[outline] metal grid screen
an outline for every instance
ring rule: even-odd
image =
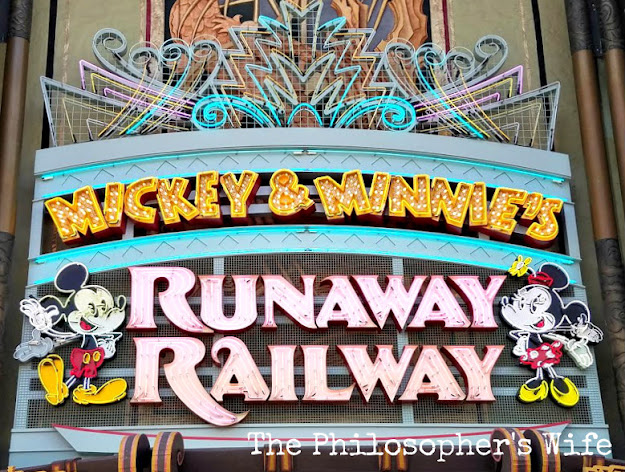
[[[336,344],[367,344],[373,357],[375,344],[391,344],[400,347],[407,344],[474,344],[478,352],[487,344],[507,345],[493,373],[492,382],[497,401],[491,404],[440,405],[427,396],[412,404],[389,404],[378,387],[369,403],[364,403],[356,389],[351,402],[342,404],[311,403],[275,404],[245,404],[241,398],[225,398],[224,407],[236,412],[251,410],[245,424],[327,423],[509,423],[512,417],[516,423],[544,424],[563,421],[579,424],[603,423],[596,370],[580,371],[568,360],[562,361],[562,369],[580,388],[581,400],[575,408],[563,409],[548,400],[538,404],[524,405],[515,399],[518,387],[532,372],[519,366],[511,354],[511,342],[506,339],[507,329],[503,326],[495,332],[446,332],[432,326],[421,332],[399,333],[392,324],[379,333],[351,333],[339,326],[312,334],[294,325],[277,311],[278,330],[269,332],[256,327],[238,335],[246,343],[269,386],[271,378],[267,344],[329,344],[328,363],[330,387],[346,387],[353,381],[335,348]],[[388,274],[404,275],[408,281],[415,275],[443,275],[466,274],[479,275],[483,282],[497,271],[428,260],[391,258],[365,255],[287,254],[258,255],[213,259],[207,258],[164,264],[187,267],[199,275],[215,273],[235,274],[280,274],[301,289],[300,274],[313,274],[317,276],[315,291],[317,310],[329,288],[318,284],[325,276],[336,274],[379,274],[381,284]],[[37,375],[37,363],[33,361],[20,367],[15,428],[44,428],[56,424],[67,424],[78,427],[203,424],[202,420],[189,411],[173,394],[161,372],[160,389],[163,404],[159,406],[136,406],[125,400],[117,404],[104,406],[79,406],[70,401],[60,407],[51,407],[45,400]],[[129,334],[118,343],[117,356],[102,367],[96,385],[119,375],[129,382],[129,398],[133,395],[135,354],[134,342]],[[92,275],[91,282],[105,286],[115,295],[130,295],[130,277],[126,268]],[[134,336],[180,336],[185,335],[168,322],[156,304],[158,331],[132,334]],[[196,368],[201,381],[208,391],[219,371],[208,357]],[[304,385],[302,355],[298,353],[296,359],[296,390],[301,397]],[[227,279],[224,301],[226,314],[233,314],[234,292],[231,280]],[[522,286],[524,280],[508,278],[499,295],[509,295]],[[259,282],[257,297],[260,323],[264,319],[263,286]],[[31,294],[39,296],[55,292],[52,283],[34,288]],[[586,299],[582,288],[572,287],[563,296]],[[189,298],[192,308],[199,314],[199,288]],[[30,339],[30,328],[24,325],[23,341]],[[64,347],[58,353],[67,360],[70,347]],[[207,352],[214,338],[206,336]],[[163,364],[170,361],[170,354],[162,359]],[[456,375],[462,387],[463,379]]]

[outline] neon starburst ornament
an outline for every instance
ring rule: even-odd
[[[222,88],[232,93],[213,94],[198,100],[193,111],[192,122],[199,129],[224,127],[228,121],[234,126],[244,126],[240,119],[250,119],[260,126],[285,127],[304,121],[311,126],[343,128],[348,127],[359,120],[366,120],[376,128],[381,125],[387,129],[408,130],[416,125],[416,113],[414,107],[406,100],[388,93],[387,87],[367,85],[379,55],[368,49],[374,33],[371,29],[345,30],[346,19],[341,16],[320,25],[322,3],[317,0],[303,9],[288,2],[281,2],[281,21],[261,16],[258,21],[261,27],[253,29],[234,28],[230,30],[236,49],[229,51],[228,56],[239,81],[235,86],[226,85]],[[303,120],[299,115],[308,115]]]

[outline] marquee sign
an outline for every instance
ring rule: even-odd
[[[26,445],[35,431],[42,440],[33,448],[64,458],[58,444],[70,444],[80,455],[109,452],[117,437],[133,432],[156,433],[164,424],[181,429],[193,447],[244,447],[246,433],[261,428],[276,437],[312,438],[320,426],[340,438],[372,431],[381,436],[451,437],[460,432],[478,436],[495,424],[522,427],[575,424],[576,438],[591,427],[607,437],[591,345],[603,338],[581,299],[584,287],[568,287],[569,277],[558,262],[581,284],[578,240],[571,197],[569,158],[551,152],[559,95],[559,83],[528,91],[523,66],[508,65],[508,44],[496,35],[482,37],[471,50],[399,41],[376,19],[373,30],[352,19],[345,9],[321,0],[277,2],[274,17],[259,15],[252,24],[220,28],[220,39],[203,37],[200,29],[157,45],[142,43],[132,48],[121,32],[109,28],[98,31],[91,42],[96,63],[79,60],[80,82],[73,85],[41,78],[52,148],[38,151],[30,246],[28,298],[20,306],[26,329],[13,357],[28,364],[20,368],[14,437]],[[171,34],[180,35],[195,21],[180,10]],[[536,260],[514,258],[524,250]],[[378,2],[371,20],[386,7]]]
[[[419,174],[410,179],[384,172],[375,172],[367,191],[362,171],[354,170],[344,173],[339,181],[329,176],[316,177],[314,183],[326,220],[338,223],[353,215],[364,220],[382,223],[387,216],[389,220],[434,227],[444,221],[447,232],[462,233],[464,226],[503,241],[509,240],[519,221],[526,226],[524,237],[527,244],[540,247],[551,245],[559,233],[558,215],[563,207],[563,200],[514,188],[496,187],[488,203],[488,190],[484,182],[460,182],[452,184],[445,178]],[[61,197],[48,198],[45,205],[63,241],[67,243],[81,243],[89,233],[99,238],[125,230],[125,218],[152,230],[158,229],[160,220],[167,227],[179,228],[183,222],[199,225],[223,225],[220,190],[229,198],[229,216],[234,223],[243,222],[248,218],[248,207],[255,197],[260,184],[259,173],[247,170],[238,175],[230,172],[220,176],[216,170],[198,172],[194,180],[180,177],[169,179],[146,177],[127,184],[116,182],[106,184],[104,192],[98,192],[90,185],[76,190],[71,201]],[[271,174],[268,207],[278,220],[303,220],[316,209],[307,187],[301,184],[296,173],[287,169],[281,169]],[[193,202],[188,198],[192,188],[196,192]],[[155,205],[145,204],[151,200]]]
[[[183,267],[144,267],[129,267],[131,278],[131,303],[125,330],[129,332],[155,330],[155,296],[168,322],[180,330],[181,336],[157,337],[135,337],[136,360],[133,404],[161,404],[158,382],[161,352],[173,351],[174,359],[163,367],[170,388],[190,410],[210,424],[224,426],[237,424],[247,415],[230,412],[219,404],[227,395],[242,395],[246,402],[349,402],[356,387],[366,403],[378,384],[389,402],[416,402],[424,395],[434,395],[439,402],[495,402],[490,380],[491,373],[505,346],[488,344],[480,356],[473,345],[405,345],[397,360],[392,345],[375,344],[376,356],[372,361],[366,345],[336,345],[354,382],[341,388],[329,388],[327,366],[328,345],[268,345],[271,361],[271,387],[267,384],[245,343],[235,335],[260,324],[262,330],[277,330],[276,307],[299,328],[314,334],[338,323],[346,330],[366,330],[373,337],[392,322],[398,331],[425,330],[433,323],[450,330],[478,331],[498,329],[493,304],[507,276],[492,275],[484,287],[476,275],[418,275],[406,282],[402,276],[388,275],[384,290],[376,275],[331,275],[321,282],[331,286],[318,312],[315,308],[315,275],[301,275],[301,291],[280,275],[232,275],[235,291],[235,310],[233,316],[225,316],[223,307],[224,275],[198,275]],[[115,354],[115,343],[122,335],[116,331],[125,320],[125,297],[115,297],[104,287],[87,284],[88,272],[85,266],[75,262],[60,269],[55,280],[55,288],[68,296],[64,302],[53,296],[24,300],[20,308],[33,327],[32,340],[19,345],[13,355],[22,362],[39,356],[39,376],[50,405],[62,404],[73,387],[72,401],[83,405],[112,403],[125,398],[126,380],[112,379],[98,388],[90,384],[102,364]],[[555,264],[543,264],[537,273],[519,258],[510,270],[518,275],[523,267],[530,273],[528,286],[501,300],[501,317],[516,330],[509,333],[516,342],[512,352],[537,374],[521,386],[518,399],[527,403],[543,400],[550,391],[555,402],[566,407],[575,406],[580,396],[573,382],[554,371],[564,351],[583,369],[593,364],[588,342],[600,342],[603,333],[591,323],[589,310],[582,302],[563,303],[558,293],[568,285],[568,275]],[[194,369],[206,356],[208,337],[216,333],[224,334],[213,341],[209,352],[215,365],[221,365],[220,353],[228,352],[219,375],[208,392]],[[64,381],[64,360],[52,352],[57,346],[76,341],[81,345],[71,351],[71,376]],[[298,349],[303,356],[304,392],[300,399],[295,390],[295,356]],[[199,317],[193,311],[186,297],[199,282],[201,305]],[[257,309],[257,285],[264,284],[264,319],[260,320]],[[446,362],[450,360],[464,379],[462,388]],[[156,294],[156,281],[167,281],[167,289]],[[463,309],[457,298],[463,299],[467,309]]]

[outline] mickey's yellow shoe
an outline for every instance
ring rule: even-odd
[[[122,399],[126,396],[127,388],[127,382],[123,379],[119,378],[110,380],[97,389],[93,384],[87,390],[81,385],[74,389],[73,394],[73,398],[74,402],[82,405],[95,404],[102,405],[116,402]]]
[[[38,372],[39,378],[46,392],[45,399],[51,404],[56,406],[62,404],[69,395],[68,388],[63,381],[64,371],[64,362],[58,355],[52,354],[41,360],[38,366]]]
[[[573,382],[567,377],[551,380],[550,387],[551,394],[555,402],[564,407],[573,407],[579,402],[579,391]]]
[[[519,400],[525,403],[531,403],[544,400],[547,396],[549,391],[548,385],[546,381],[542,380],[538,386],[534,387],[530,387],[527,383],[522,385],[519,391],[518,396]]]

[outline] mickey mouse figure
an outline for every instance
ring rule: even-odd
[[[501,315],[505,322],[514,329],[508,335],[517,342],[512,351],[513,355],[518,356],[521,364],[535,370],[536,375],[524,383],[519,390],[518,397],[522,402],[531,403],[544,400],[550,392],[554,401],[563,407],[573,407],[579,400],[579,391],[571,380],[558,374],[554,368],[561,360],[564,350],[581,369],[587,368],[594,362],[588,343],[599,343],[603,338],[603,332],[590,321],[590,313],[588,307],[580,301],[573,301],[565,305],[559,293],[570,285],[568,274],[558,265],[544,262],[537,273],[531,270],[528,279],[529,284],[516,292],[510,297],[501,297]],[[550,383],[545,379],[545,373]]]
[[[115,300],[108,290],[99,285],[87,285],[89,273],[86,267],[80,263],[72,263],[65,266],[58,272],[54,282],[57,290],[68,295],[65,303],[51,295],[45,296],[38,300],[31,298],[22,301],[20,308],[34,327],[32,340],[18,346],[14,355],[17,359],[24,360],[45,355],[55,347],[77,340],[81,341],[80,347],[72,350],[70,355],[71,369],[69,378],[64,382],[64,363],[62,358],[55,354],[51,354],[41,360],[38,366],[39,377],[46,392],[46,400],[53,405],[61,405],[69,395],[69,390],[74,386],[72,397],[74,402],[84,405],[93,404],[109,404],[123,399],[126,395],[127,385],[126,380],[119,378],[110,380],[98,388],[90,383],[97,375],[98,369],[106,359],[113,357],[116,351],[115,342],[121,338],[121,333],[114,331],[124,323],[126,302],[125,297],[120,296]],[[59,331],[58,327],[62,322],[66,322],[72,332]]]

